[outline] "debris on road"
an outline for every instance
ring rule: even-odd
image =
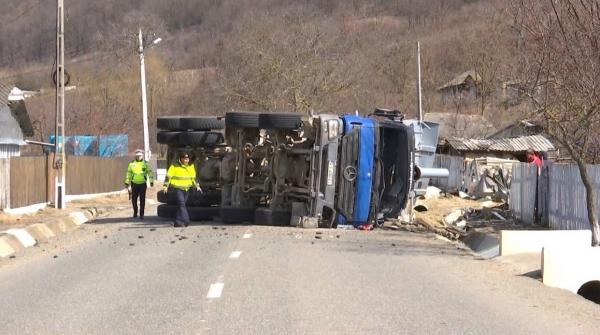
[[[427,232],[433,232],[451,240],[457,240],[467,235],[471,229],[485,227],[504,226],[514,224],[511,214],[506,203],[493,201],[490,196],[482,198],[478,201],[465,198],[459,194],[457,197],[450,194],[441,193],[439,197],[419,199],[416,204],[428,210],[424,211],[419,211],[415,209],[415,219],[411,222],[399,219],[395,220],[388,220],[384,226],[384,228],[407,231],[418,233]]]
[[[432,199],[439,198],[442,192],[442,190],[436,187],[432,186],[428,186],[424,195],[425,200],[426,199]]]

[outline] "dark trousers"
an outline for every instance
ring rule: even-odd
[[[142,218],[144,217],[145,199],[147,187],[146,183],[142,184],[137,184],[133,183],[131,184],[132,192],[132,197],[131,197],[134,215],[132,216],[137,217],[138,211],[138,205],[137,203],[139,195],[140,202],[139,213]]]
[[[174,220],[175,225],[185,225],[189,224],[190,220],[186,205],[189,195],[189,191],[185,191],[177,188],[171,188],[170,191],[174,193],[174,197],[176,201],[176,205],[177,207]]]

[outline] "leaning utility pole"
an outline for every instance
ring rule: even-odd
[[[145,68],[145,64],[143,51],[144,51],[142,31],[143,30],[139,29],[139,51],[140,63],[141,83],[142,105],[143,128],[144,150],[144,160],[149,161],[151,157],[151,154],[149,142],[148,119],[147,104],[146,91]]]
[[[66,208],[66,202],[65,198],[66,192],[66,158],[64,149],[65,137],[65,131],[64,127],[65,123],[64,111],[65,97],[64,40],[64,0],[57,0],[57,23],[56,46],[56,93],[56,104],[55,137],[54,141],[55,146],[54,167],[56,171],[55,182],[55,195],[54,200],[55,208],[62,209]]]

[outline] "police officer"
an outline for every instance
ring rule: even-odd
[[[140,203],[139,212],[141,221],[144,219],[145,199],[147,184],[148,181],[152,188],[154,184],[153,175],[150,165],[143,158],[144,154],[143,150],[139,149],[135,151],[135,159],[128,164],[125,180],[125,184],[131,195],[133,210],[133,218],[136,218],[138,214],[138,206],[137,201],[139,195]]]
[[[189,195],[190,188],[194,187],[198,192],[202,192],[202,191],[196,180],[196,172],[194,164],[190,164],[190,157],[188,153],[184,151],[180,151],[178,156],[179,160],[171,164],[168,169],[163,188],[165,192],[173,192],[177,205],[174,221],[174,226],[177,227],[188,226],[190,221],[189,215],[187,211],[186,205]]]

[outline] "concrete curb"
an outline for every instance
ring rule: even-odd
[[[98,217],[100,215],[112,209],[110,208],[104,208],[100,209],[93,207],[81,209],[82,211],[71,212],[65,217],[46,223],[38,223],[30,225],[24,228],[15,228],[0,232],[0,259],[8,258],[18,252],[26,248],[34,246],[41,242],[45,242],[55,237],[72,231],[78,228],[85,223]]]

